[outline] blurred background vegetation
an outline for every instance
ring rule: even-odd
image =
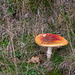
[[[0,75],[75,75],[75,0],[0,0]],[[40,33],[48,33],[60,35],[65,38],[69,41],[69,44],[66,46],[58,48],[53,48],[53,54],[50,60],[50,61],[47,62],[46,55],[47,48],[42,47],[38,46],[35,42],[35,38],[38,34],[42,34]],[[40,56],[40,59],[38,63],[27,63],[27,61],[31,59],[34,56],[39,56],[39,54],[44,57],[41,58]]]

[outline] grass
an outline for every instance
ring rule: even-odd
[[[45,74],[48,75],[62,75],[61,71],[58,69],[53,69],[53,70]]]
[[[54,62],[54,65],[58,65],[59,63],[63,62],[63,57],[60,55],[56,54],[56,51],[53,55],[52,61]]]
[[[53,12],[57,12],[52,5],[52,3],[54,4],[54,2],[53,1],[50,5],[50,2],[47,0],[43,1],[39,0],[39,3],[37,3],[37,0],[29,0],[30,2],[27,1],[15,0],[15,2],[10,0],[8,0],[7,5],[7,7],[5,7],[7,11],[6,12],[7,17],[6,18],[5,16],[3,21],[0,17],[1,26],[0,24],[0,73],[10,75],[62,75],[64,70],[65,73],[64,67],[67,65],[69,67],[65,68],[69,74],[73,70],[73,66],[71,65],[75,65],[75,50],[74,52],[75,44],[75,18],[74,13],[75,11],[74,6],[71,6],[71,7],[73,10],[70,9],[64,5],[59,6],[59,14]],[[49,62],[47,64],[46,54],[44,50],[46,50],[46,48],[38,46],[35,42],[35,37],[41,33],[48,33],[57,34],[62,36],[67,39],[69,43],[67,46],[62,46],[64,47],[57,48],[53,50],[53,54]],[[36,64],[31,63],[27,63],[28,60],[34,56],[38,56],[39,54],[43,55],[43,59],[42,57],[43,62],[41,63],[34,63]],[[14,8],[13,4],[14,2],[15,6]],[[58,15],[58,17],[55,17],[55,15]],[[52,64],[49,63],[52,62]],[[15,13],[15,18],[14,16]],[[69,63],[70,65],[67,64]]]

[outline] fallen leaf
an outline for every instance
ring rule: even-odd
[[[34,57],[34,56],[29,60],[26,62],[31,63],[39,63],[40,60],[38,56]]]
[[[34,57],[34,55],[32,58],[27,61],[27,63],[42,63],[42,60],[43,56],[44,55],[40,54],[39,55]]]
[[[40,54],[38,55],[39,59],[42,59],[43,57],[44,56]]]

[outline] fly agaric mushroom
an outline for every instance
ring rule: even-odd
[[[48,47],[47,54],[47,59],[48,61],[51,57],[52,51],[52,47],[56,47],[63,46],[68,44],[68,41],[64,38],[58,35],[54,34],[44,33],[45,34],[40,34],[37,36],[36,36],[35,40],[38,45]]]

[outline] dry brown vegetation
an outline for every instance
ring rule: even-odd
[[[75,75],[75,38],[75,1],[73,0],[37,0],[1,0],[0,3],[0,75]],[[61,35],[69,41],[69,44],[66,46],[58,48],[53,48],[53,54],[50,60],[51,61],[47,61],[46,56],[46,48],[38,46],[35,42],[35,38],[38,34],[42,34],[40,33],[49,33]],[[28,63],[26,62],[32,58],[35,58],[36,61],[36,58],[34,57],[38,57],[38,62],[34,64],[30,63]]]

